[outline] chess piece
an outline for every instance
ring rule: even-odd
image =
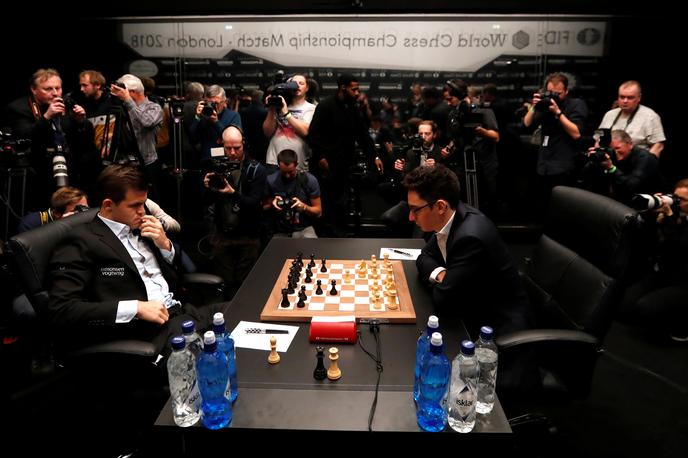
[[[359,271],[367,270],[367,266],[365,260],[362,260],[359,266]]]
[[[311,253],[310,258],[310,262],[308,264],[309,269],[315,267],[316,265],[316,261],[315,263],[314,257],[315,257],[313,253]]]
[[[383,256],[385,264],[386,265],[390,264],[389,263],[389,253],[387,252],[385,252]]]
[[[323,362],[324,354],[324,347],[316,347],[317,353],[317,362],[316,367],[313,373],[314,379],[319,380],[323,380],[327,377],[327,372],[324,366],[324,360]]]
[[[322,295],[323,293],[322,286],[321,282],[322,283],[320,279],[318,279],[317,282],[317,287],[315,293],[317,295]]]
[[[349,270],[345,270],[343,277],[344,282],[345,284],[349,284],[351,280],[351,275]]]
[[[288,289],[286,288],[284,288],[281,290],[282,294],[282,300],[280,305],[281,307],[286,308],[290,306],[290,303],[288,297]]]
[[[311,283],[312,281],[312,273],[309,267],[306,271],[306,273],[304,281],[306,283]]]
[[[336,280],[332,279],[331,282],[332,287],[330,291],[330,295],[337,295],[338,293],[336,287]]]
[[[328,379],[333,380],[338,380],[341,376],[341,371],[338,366],[337,360],[339,359],[338,350],[336,347],[331,347],[329,350],[329,358],[331,362],[329,369],[327,371],[327,375]]]
[[[327,272],[326,263],[326,259],[323,258],[322,261],[320,272],[322,273],[326,273]]]
[[[304,308],[305,306],[305,299],[303,296],[299,295],[299,298],[296,305],[297,308]]]
[[[275,336],[271,336],[270,341],[270,345],[271,351],[268,357],[268,362],[271,364],[276,364],[280,362],[281,358],[276,349],[276,344],[277,340]]]
[[[372,278],[375,280],[379,279],[378,278],[378,271],[376,270],[372,270]]]

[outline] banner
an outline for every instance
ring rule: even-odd
[[[158,58],[171,57],[221,59],[234,50],[284,66],[333,67],[341,68],[458,71],[475,71],[501,55],[520,56],[548,55],[598,57],[603,56],[607,23],[603,20],[524,20],[496,18],[481,18],[456,20],[427,16],[409,18],[392,17],[323,18],[229,18],[210,22],[187,20],[183,22],[135,21],[121,23],[121,40],[143,57]]]

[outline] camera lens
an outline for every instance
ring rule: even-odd
[[[68,171],[65,157],[60,154],[55,154],[52,159],[53,169],[53,177],[55,178],[57,187],[64,187],[68,186]]]

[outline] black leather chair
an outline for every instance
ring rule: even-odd
[[[634,258],[633,244],[639,232],[639,217],[634,210],[612,199],[580,189],[560,186],[553,190],[542,235],[537,242],[531,257],[526,259],[526,270],[521,275],[535,313],[536,329],[498,336],[497,340],[500,350],[500,358],[509,358],[510,353],[523,348],[535,348],[543,388],[542,392],[519,406],[528,411],[549,403],[554,399],[564,400],[583,399],[588,395],[597,358],[602,351],[602,344],[625,288],[627,275]]]
[[[50,326],[45,322],[45,318],[49,299],[46,282],[47,268],[55,247],[62,243],[75,225],[82,224],[94,218],[98,209],[92,209],[54,222],[30,231],[14,236],[9,240],[8,245],[14,264],[14,271],[29,302],[35,312],[36,323],[31,326],[34,330],[30,338],[34,339],[43,338],[42,345],[50,345]],[[157,352],[153,344],[144,341],[130,340],[120,340],[86,347],[77,351],[61,352],[59,347],[55,348],[55,356],[61,365],[69,365],[71,361],[89,356],[100,359],[105,355],[110,355],[111,360],[128,359],[135,358],[147,364],[156,360]],[[193,295],[198,304],[222,301],[224,286],[222,279],[214,275],[199,273],[190,273],[182,276],[182,292],[196,291]]]

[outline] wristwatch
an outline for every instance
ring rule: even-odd
[[[555,119],[559,120],[563,113],[560,111],[559,113],[554,115]]]

